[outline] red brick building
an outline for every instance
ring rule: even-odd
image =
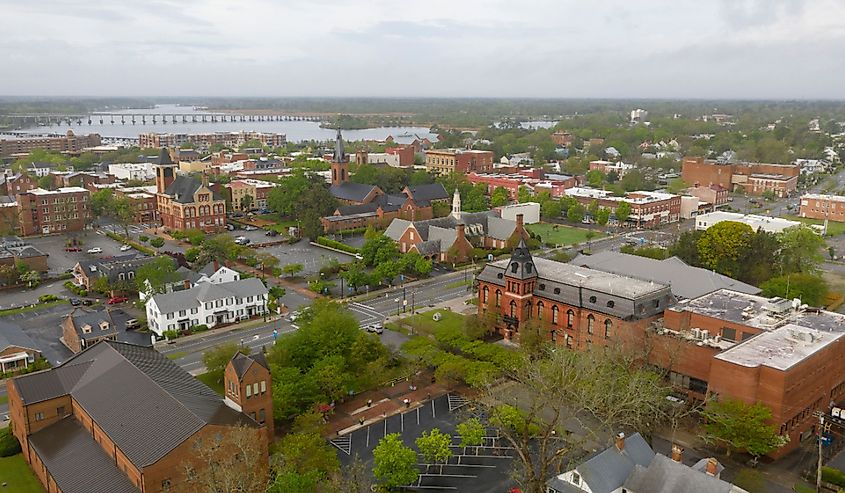
[[[38,188],[19,194],[18,199],[19,227],[23,236],[74,231],[79,231],[84,229],[91,217],[90,202],[90,192],[84,188],[74,187],[69,187],[50,191]]]
[[[433,149],[426,151],[426,160],[425,165],[428,170],[438,175],[442,175],[454,172],[464,174],[471,172],[485,173],[493,171],[493,161],[494,155],[492,151],[457,149]]]
[[[18,194],[37,188],[37,180],[26,174],[17,173],[15,174],[0,174],[0,194],[5,196],[14,198]]]
[[[558,198],[566,195],[565,190],[578,186],[578,183],[575,177],[564,175],[555,175],[548,178],[538,177],[529,177],[522,173],[506,174],[480,174],[472,172],[467,175],[468,181],[473,184],[477,184],[482,183],[487,185],[487,191],[488,195],[493,193],[496,188],[502,187],[509,191],[510,196],[513,201],[517,199],[519,187],[524,186],[528,188],[535,194],[545,191],[550,193],[552,197]]]
[[[190,491],[189,478],[205,474],[209,465],[198,460],[197,447],[221,439],[236,427],[245,427],[247,433],[253,433],[261,455],[254,466],[260,474],[266,474],[268,466],[268,444],[262,426],[246,415],[228,405],[222,397],[154,349],[105,340],[92,346],[51,369],[6,380],[12,431],[21,444],[23,457],[48,493],[155,493],[167,491]]]
[[[700,157],[687,157],[683,159],[682,179],[692,186],[708,186],[717,185],[729,190],[757,195],[770,191],[779,197],[785,197],[795,192],[800,171],[800,167],[796,165],[771,164],[759,163],[722,163],[706,160]]]
[[[411,221],[425,220],[434,218],[434,204],[448,202],[449,195],[441,183],[423,185],[406,187],[401,194],[391,195],[382,193],[378,187],[366,185],[359,187],[364,195],[363,200],[370,200],[368,202],[338,207],[332,215],[320,218],[325,232],[334,232],[370,226],[381,228],[387,227],[393,219],[399,218]],[[351,191],[348,186],[340,190],[332,186],[333,193]],[[343,195],[348,199],[339,201],[348,203],[349,195]]]
[[[565,147],[571,145],[574,139],[573,135],[571,133],[564,131],[556,131],[551,136],[553,141],[557,146],[561,146]]]
[[[808,218],[841,222],[845,222],[845,196],[818,194],[806,194],[801,197],[800,204],[800,216]]]
[[[84,136],[76,136],[72,130],[68,130],[65,136],[37,137],[32,137],[8,139],[0,139],[0,158],[27,154],[36,149],[44,149],[50,151],[75,154],[81,153],[84,148],[97,146],[101,145],[101,138],[99,134],[91,134]]]
[[[385,149],[386,154],[399,155],[399,167],[410,167],[414,165],[415,161],[415,150],[413,146],[409,145],[403,145],[405,146],[389,147]]]
[[[813,436],[818,419],[813,416],[814,411],[828,412],[832,403],[841,403],[845,398],[845,361],[841,356],[845,348],[845,315],[811,308],[780,298],[767,298],[723,289],[698,298],[686,301],[666,310],[663,323],[649,334],[651,340],[649,357],[652,363],[669,370],[671,383],[699,400],[706,395],[737,399],[750,403],[761,403],[772,409],[772,424],[791,438],[789,444],[770,455],[779,457],[800,446],[803,441]]]
[[[211,233],[224,230],[226,225],[226,209],[225,200],[216,192],[209,187],[206,174],[202,176],[202,180],[189,176],[184,175],[176,176],[176,165],[172,163],[166,150],[162,149],[160,163],[156,167],[156,204],[158,216],[161,221],[163,227],[177,230],[198,229]]]
[[[132,207],[135,212],[134,223],[139,224],[143,224],[158,223],[159,219],[157,210],[156,187],[152,186],[115,188],[114,193],[116,197],[124,197],[128,198]]]
[[[484,316],[491,312],[495,314],[495,331],[508,339],[519,341],[521,327],[530,322],[537,324],[546,338],[556,345],[581,350],[594,346],[642,340],[646,327],[658,318],[674,299],[668,286],[585,268],[541,258],[533,258],[524,242],[520,242],[510,259],[488,264],[478,276],[478,315]]]
[[[697,197],[700,202],[704,202],[715,207],[723,205],[729,202],[729,191],[725,188],[717,184],[707,186],[705,185],[692,186],[686,189],[684,193]]]
[[[625,197],[616,197],[609,191],[587,188],[575,187],[566,190],[566,195],[574,198],[585,207],[589,207],[593,202],[597,202],[599,206],[610,209],[613,214],[620,203],[625,202],[630,205],[631,211],[627,221],[631,225],[637,227],[652,227],[679,221],[681,209],[681,197],[677,195],[657,192],[639,191],[627,193]]]
[[[224,373],[224,380],[225,400],[232,407],[242,412],[264,428],[268,442],[272,442],[274,435],[274,427],[272,407],[272,382],[269,365],[263,353],[250,356],[239,353],[235,354],[226,367]]]

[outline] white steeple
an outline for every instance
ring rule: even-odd
[[[452,211],[451,215],[456,219],[460,220],[461,216],[461,199],[460,194],[458,189],[456,188],[454,192],[452,204]]]

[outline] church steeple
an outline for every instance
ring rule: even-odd
[[[339,163],[345,162],[346,160],[344,149],[342,136],[340,127],[337,130],[335,146],[334,158],[334,162]]]
[[[522,280],[532,278],[537,276],[536,270],[533,262],[533,258],[523,238],[521,238],[519,243],[513,251],[505,276]]]
[[[349,178],[348,163],[344,152],[343,141],[340,128],[338,127],[335,145],[335,150],[331,166],[332,178],[332,185],[337,186],[347,182]]]
[[[462,212],[461,209],[461,199],[460,194],[458,189],[456,188],[453,195],[452,210],[451,214],[456,220],[460,220]]]

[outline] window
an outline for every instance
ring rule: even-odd
[[[174,313],[168,313],[167,315],[167,319],[170,320],[174,318]]]
[[[558,324],[559,309],[557,306],[553,306],[552,309],[552,324]]]
[[[65,408],[64,406],[61,406],[57,407],[57,414],[60,418],[61,417],[65,415]]]
[[[557,334],[555,330],[552,330],[550,333],[552,343],[556,343],[557,338]]]
[[[484,304],[488,304],[489,288],[485,285],[482,291],[482,303]]]
[[[516,310],[517,306],[515,301],[512,300],[510,303],[510,317],[515,318],[516,316]]]
[[[186,310],[180,310],[179,312],[179,316],[185,316],[186,314]]]
[[[593,315],[591,313],[587,318],[587,333],[589,334],[593,334],[594,330],[594,323],[595,319]]]
[[[265,409],[261,408],[258,413],[258,423],[260,424],[264,424],[266,420]]]
[[[538,320],[542,320],[543,318],[543,313],[544,305],[541,300],[537,305],[537,316]]]
[[[516,273],[519,267],[519,266],[517,262],[513,262],[512,264],[511,262],[511,271],[512,273]]]
[[[266,381],[262,380],[260,383],[260,390],[261,394],[264,394],[266,391]]]
[[[754,336],[754,334],[749,332],[742,332],[741,335],[741,340],[744,341]]]
[[[254,395],[258,395],[259,393],[259,383],[257,382],[253,384],[253,393]]]
[[[655,299],[653,302],[654,309],[655,308],[659,308],[660,304],[660,300],[659,299]]]
[[[612,300],[608,300],[610,301],[607,301],[606,306],[609,308],[613,308],[615,304],[616,303]]]
[[[44,416],[43,412],[37,412],[36,411],[35,416],[36,421],[39,421],[44,420]]]
[[[590,296],[589,298],[589,302],[592,303],[596,303],[597,298],[595,297],[597,296]]]
[[[571,309],[567,311],[567,325],[568,329],[573,327],[574,319],[574,313]]]
[[[526,318],[529,319],[531,318],[533,309],[532,304],[529,300],[525,305],[524,304],[525,309],[524,313],[526,314]]]
[[[732,341],[736,341],[736,329],[733,328],[723,327],[721,333],[721,337],[726,340]]]
[[[612,328],[612,322],[610,319],[606,319],[604,323],[605,329],[604,337],[608,339]]]
[[[196,314],[198,313],[198,309],[195,307],[193,308],[191,308],[190,313],[192,314]]]
[[[531,274],[533,269],[533,265],[531,262],[527,262],[525,266],[525,270],[527,274]]]
[[[248,399],[252,396],[252,392],[251,389],[252,389],[251,385],[247,384],[245,390],[246,388],[246,396]]]
[[[496,307],[500,307],[501,305],[501,290],[497,289],[495,295],[495,305]]]

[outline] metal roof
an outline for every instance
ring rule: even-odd
[[[20,326],[3,321],[0,321],[0,352],[9,347],[16,347],[40,351],[33,340],[22,330]]]

